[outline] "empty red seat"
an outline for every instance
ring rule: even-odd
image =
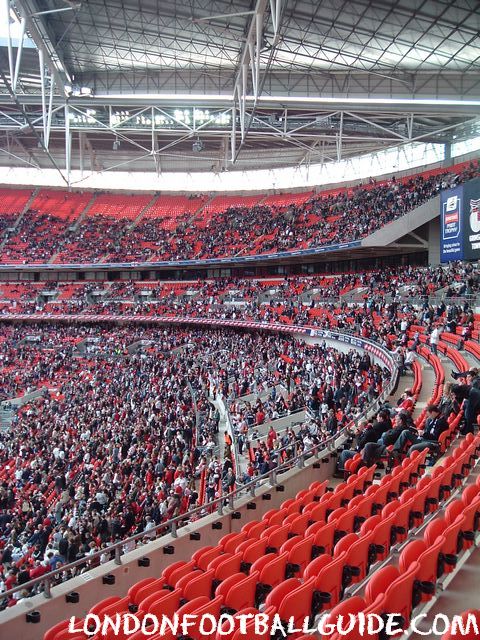
[[[409,524],[410,528],[417,527],[424,521],[425,515],[427,508],[426,502],[428,490],[428,485],[423,488],[424,489],[412,488],[406,489],[400,497],[400,504],[404,505],[408,502],[410,506],[409,511]]]
[[[219,546],[222,548],[225,553],[234,553],[238,550],[238,545],[245,541],[247,537],[247,533],[244,531],[237,533],[231,533],[223,536],[219,542]]]
[[[267,550],[275,551],[279,550],[282,545],[288,538],[291,526],[290,524],[280,526],[276,525],[269,527],[262,533],[261,537],[267,540]]]
[[[243,526],[241,531],[247,533],[248,538],[260,538],[262,532],[266,529],[268,525],[267,521],[261,521],[259,522],[255,521],[247,523]]]
[[[196,576],[201,576],[205,573],[199,569],[191,569],[190,572],[184,575],[175,583],[174,587],[181,590],[183,592],[184,587]]]
[[[110,596],[100,601],[91,607],[89,613],[93,615],[98,615],[105,609],[112,604],[117,602],[122,599],[118,596]]]
[[[197,556],[196,560],[195,558],[196,566],[205,572],[207,568],[211,561],[217,558],[223,554],[223,551],[221,547],[213,547],[215,548],[208,549],[203,553]]]
[[[465,549],[471,548],[473,546],[475,538],[475,533],[480,529],[480,495],[473,501],[464,507],[463,514],[465,521],[462,527],[463,545]],[[449,523],[452,524],[448,518],[446,513],[446,518]]]
[[[225,580],[216,588],[215,595],[223,597],[223,606],[233,612],[237,612],[243,609],[254,607],[256,603],[257,586],[259,578],[259,571],[253,571],[247,576],[241,573],[234,574]]]
[[[183,597],[188,600],[192,600],[199,597],[204,596],[210,597],[212,590],[212,585],[214,577],[214,570],[210,570],[203,573],[193,575],[188,582],[184,583],[181,588],[182,588]]]
[[[268,523],[268,527],[275,526],[280,526],[288,516],[288,512],[286,508],[281,509],[273,509],[269,511],[264,514],[263,519]]]
[[[480,496],[479,490],[477,486],[473,484],[466,487],[465,488],[462,493],[462,501],[465,505],[469,504],[475,499]]]
[[[70,619],[66,619],[68,620],[63,620],[53,626],[45,632],[43,636],[43,640],[54,640],[57,634],[59,634],[61,631],[68,630],[70,623]],[[74,617],[74,624],[78,623],[82,623],[82,627],[84,622],[80,618]]]
[[[258,577],[260,597],[262,597],[280,584],[285,580],[288,557],[288,552],[279,555],[269,554],[268,558],[268,562],[262,562],[262,559],[253,564],[250,570],[250,573],[257,571],[259,571],[259,575]]]
[[[137,605],[152,594],[157,594],[162,591],[163,587],[163,579],[159,578],[158,580],[153,579],[153,580],[148,582],[139,588],[133,590],[133,592],[131,588],[128,592],[131,604]]]
[[[252,564],[258,559],[262,557],[266,554],[267,544],[267,539],[261,539],[257,540],[248,540],[241,544],[238,549],[239,552],[242,552],[242,561],[243,565],[247,568]]]
[[[296,627],[301,627],[304,623],[306,619],[311,618],[315,608],[314,604],[315,580],[312,578],[300,584],[285,594],[277,608],[277,612],[281,620],[286,621],[293,620]]]
[[[304,535],[307,528],[308,528],[310,519],[308,513],[304,514],[295,514],[294,518],[290,522],[291,527],[290,530],[289,535]]]
[[[182,596],[180,589],[177,589],[173,591],[166,591],[158,594],[158,598],[152,600],[152,596],[149,597],[150,602],[140,603],[139,608],[155,616],[159,619],[164,615],[168,617],[172,617],[179,607]],[[143,609],[144,605],[148,608]]]
[[[413,562],[419,563],[419,570],[416,575],[420,588],[422,601],[428,601],[435,595],[435,587],[437,580],[443,574],[443,561],[442,550],[445,540],[441,535],[434,543],[429,545],[422,539],[415,540],[407,544],[400,555],[399,560],[399,571],[404,573]]]
[[[184,604],[183,606],[178,609],[177,614],[179,621],[184,616],[192,614],[195,610],[204,605],[209,603],[210,597],[205,596],[201,596],[193,599]]]
[[[208,624],[201,627],[203,616],[209,615],[213,617],[214,620],[218,620],[220,616],[223,599],[220,595],[207,602],[192,611],[192,615],[196,615],[197,617],[193,622],[195,624],[188,629],[188,636],[194,640],[200,640],[204,637],[213,639],[216,634],[216,630],[213,624],[211,633]]]
[[[337,521],[336,520],[325,524],[315,533],[313,533],[314,537],[312,552],[314,556],[323,553],[332,554],[334,545],[335,533],[337,529]],[[310,535],[310,526],[306,533]]]
[[[395,543],[396,538],[394,526],[395,514],[392,514],[384,519],[380,515],[370,516],[360,528],[360,534],[363,535],[369,531],[373,531],[372,543],[375,547],[377,559],[382,560],[386,558],[389,554],[391,546]]]
[[[391,515],[395,516],[393,524],[396,542],[403,542],[407,537],[410,525],[411,501],[406,502],[402,504],[398,499],[394,499],[386,505],[382,511],[382,518],[387,518]]]
[[[383,599],[383,613],[393,613],[401,616],[402,620],[401,627],[406,630],[410,621],[413,607],[418,601],[420,597],[419,593],[416,593],[415,584],[416,576],[421,568],[417,562],[413,562],[404,572],[400,572],[397,567],[391,565],[378,570],[370,579],[366,587],[365,594],[365,599],[368,605],[374,603],[379,597]]]
[[[165,585],[174,586],[182,577],[191,573],[195,566],[195,561],[186,562],[182,561],[174,563],[165,569],[162,573],[162,577]]]
[[[136,596],[139,591],[144,587],[156,581],[155,577],[148,577],[132,585],[128,591],[128,595],[130,599],[130,602],[134,603],[138,603]],[[163,584],[163,579],[162,582]]]
[[[303,577],[307,579],[311,574],[313,566],[317,572],[314,577],[315,583],[315,589],[318,593],[317,600],[319,604],[319,611],[323,608],[328,609],[335,606],[340,600],[343,594],[344,584],[344,570],[347,559],[345,551],[334,558],[327,556],[321,556],[308,565]],[[320,560],[326,557],[327,561]]]
[[[114,616],[118,613],[119,614],[128,612],[129,610],[130,599],[128,595],[123,598],[119,598],[115,601],[97,610],[97,615],[102,616]]]
[[[360,536],[355,533],[348,534],[339,540],[334,549],[334,558],[345,552],[347,555],[346,560],[346,564],[351,582],[356,583],[362,581],[366,576],[370,567],[376,560],[376,550],[373,543],[374,531],[372,530],[364,533]]]
[[[214,578],[216,581],[223,580],[230,575],[240,572],[243,555],[241,552],[236,554],[223,554],[229,556],[225,558],[220,556],[211,562],[208,566],[208,570],[214,570]]]
[[[353,532],[356,513],[356,509],[346,509],[344,506],[333,511],[328,517],[327,523],[335,522],[335,528],[334,541],[336,542],[343,536],[351,532]]]
[[[466,520],[464,515],[459,515],[451,525],[443,518],[438,518],[432,521],[425,529],[424,538],[425,542],[429,545],[433,545],[438,536],[443,536],[444,540],[442,547],[442,551],[445,562],[445,572],[450,573],[453,571],[457,562],[457,556],[463,548],[463,542],[462,531]]]
[[[297,537],[291,539],[282,545],[280,552],[288,552],[287,576],[292,577],[296,574],[302,574],[306,567],[312,559],[312,549],[315,537],[312,535],[303,538]]]

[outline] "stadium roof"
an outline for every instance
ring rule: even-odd
[[[190,0],[186,2],[141,0],[13,0],[8,21],[6,10],[0,33],[0,164],[19,166],[58,167],[62,172],[85,167],[100,171],[117,167],[137,171],[233,170],[331,162],[415,140],[443,143],[479,135],[480,107],[480,14],[476,0],[406,0],[399,2],[364,0],[251,0]]]

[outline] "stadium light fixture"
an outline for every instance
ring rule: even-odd
[[[68,85],[68,84],[64,86],[64,90],[67,97],[93,97],[93,91],[91,87],[75,85]]]

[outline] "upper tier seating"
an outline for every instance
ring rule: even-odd
[[[130,220],[134,220],[149,203],[152,199],[151,195],[99,194],[88,211],[88,217],[103,216],[107,218],[112,218]]]
[[[242,196],[220,195],[210,198],[205,196],[131,195],[99,193],[73,233],[66,222],[77,220],[92,194],[69,193],[44,189],[36,196],[29,215],[3,248],[0,258],[3,263],[54,262],[78,263],[99,262],[136,262],[141,261],[218,258],[242,255],[267,254],[333,245],[361,239],[438,194],[441,190],[478,176],[478,164],[462,163],[452,167],[354,187],[330,189],[319,193],[307,192],[290,194]],[[6,221],[0,228],[10,227],[12,215],[20,213],[28,200],[29,192],[4,190],[0,194],[0,214],[4,213]],[[47,240],[45,230],[48,225],[53,228]]]

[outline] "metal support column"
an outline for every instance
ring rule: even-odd
[[[65,105],[65,156],[66,178],[68,187],[72,186],[71,185],[71,134],[70,129],[69,106],[67,102]]]

